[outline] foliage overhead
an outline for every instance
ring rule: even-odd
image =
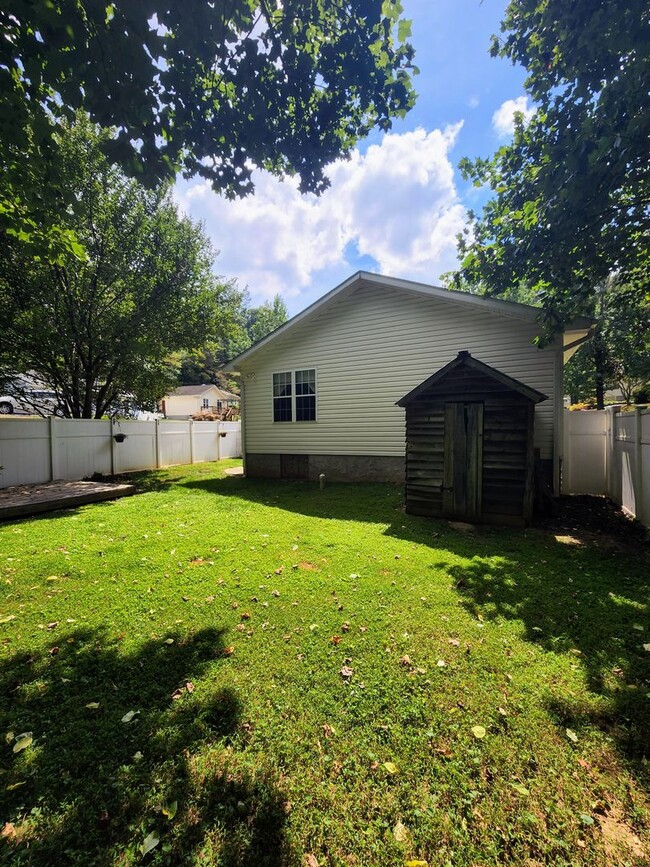
[[[83,258],[70,253],[52,263],[30,257],[18,239],[9,240],[0,251],[0,315],[4,341],[1,360],[6,369],[30,372],[53,388],[66,416],[75,417],[102,417],[126,394],[136,404],[151,405],[175,382],[176,372],[168,360],[171,352],[200,346],[222,326],[224,317],[219,298],[228,296],[228,287],[219,286],[212,272],[213,252],[200,227],[178,214],[167,183],[148,190],[107,161],[101,147],[107,137],[81,116],[75,125],[65,130],[58,143],[57,156],[66,190],[77,199],[75,210],[59,215],[63,229],[73,231],[87,251]]]
[[[489,184],[494,194],[479,215],[471,214],[470,225],[460,241],[462,264],[455,281],[499,294],[522,281],[532,288],[543,306],[550,329],[581,309],[596,285],[613,273],[643,296],[650,276],[650,109],[650,12],[646,0],[600,3],[589,0],[511,0],[501,24],[502,36],[493,38],[492,55],[509,58],[527,68],[526,88],[537,110],[527,125],[519,114],[512,143],[502,146],[492,159],[462,160],[461,169],[477,185]]]
[[[0,169],[3,175],[0,218],[25,241],[37,241],[50,255],[61,241],[62,229],[56,222],[42,227],[43,217],[51,215],[46,191],[59,186],[53,134],[81,108],[97,124],[117,131],[102,144],[111,161],[152,186],[179,173],[207,178],[215,189],[231,197],[252,193],[251,169],[259,167],[280,175],[299,173],[302,191],[322,191],[328,183],[323,170],[332,160],[346,155],[357,140],[376,126],[388,130],[392,117],[405,115],[415,100],[409,74],[414,70],[409,21],[401,19],[402,0],[188,0],[182,3],[170,0],[5,0],[0,9],[0,93]]]

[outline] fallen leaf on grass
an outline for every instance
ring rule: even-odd
[[[149,833],[142,843],[139,848],[140,853],[143,858],[157,846],[158,846],[160,839],[157,832],[153,831]]]
[[[225,656],[229,656],[233,654],[235,650],[235,646],[228,646],[223,648],[222,654]]]
[[[520,783],[510,783],[511,787],[519,794],[523,796],[527,796],[530,794],[528,789],[524,785]]]
[[[170,645],[174,644],[175,640],[174,638],[167,638],[164,643],[168,645]]]
[[[98,702],[90,702],[85,705],[86,708],[91,709],[96,709],[100,707],[100,703]]]
[[[412,663],[410,656],[406,654],[405,654],[399,659],[399,664],[405,667],[410,666]]]
[[[313,854],[307,854],[304,861],[305,867],[319,867],[319,862]]]
[[[383,763],[383,766],[387,772],[391,775],[396,775],[398,772],[398,767],[392,762],[388,761]]]
[[[22,781],[11,784],[6,787],[6,791],[12,791],[21,787],[26,784],[26,781]]]
[[[16,619],[16,615],[12,614],[1,618],[0,619],[0,624],[8,623],[9,622],[15,619]]]
[[[404,867],[428,867],[428,862],[423,860],[408,860],[404,862]],[[438,534],[433,534],[436,535]]]
[[[407,828],[399,819],[393,829],[393,835],[398,842],[404,842],[408,839],[409,833]]]
[[[140,713],[139,709],[138,711],[131,710],[124,715],[121,719],[121,722],[125,723],[129,723],[133,720],[135,716]]]
[[[327,723],[326,723],[322,725],[324,736],[328,739],[331,735],[336,733],[334,728]]]
[[[454,638],[451,638],[447,640],[450,645],[458,647],[460,645],[460,641],[459,640]]]
[[[566,736],[572,743],[577,743],[578,741],[578,737],[574,731],[568,728],[565,730]]]
[[[344,632],[348,632],[350,629],[350,625],[346,620],[341,626],[341,631]]]
[[[335,644],[333,645],[338,645],[342,639],[341,640],[341,636],[337,635],[335,635],[330,638],[330,643]]]
[[[350,680],[353,675],[354,671],[350,666],[345,665],[341,668],[340,673],[344,680]]]
[[[486,730],[482,725],[473,726],[471,730],[475,738],[479,739],[483,739],[486,734]]]
[[[173,820],[177,812],[178,806],[178,802],[179,801],[175,800],[170,802],[166,802],[161,809],[162,814],[169,820]]]
[[[18,753],[22,751],[32,745],[33,741],[33,732],[26,732],[16,736],[15,741],[13,748],[13,753]]]
[[[650,652],[650,643],[645,643],[644,645],[643,643],[643,648],[645,651]]]

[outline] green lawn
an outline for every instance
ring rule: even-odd
[[[251,481],[222,476],[230,461],[141,475],[141,495],[0,526],[0,829],[0,859],[19,865],[361,865],[596,865],[647,865],[650,739],[649,562],[640,545],[580,544],[580,533],[557,539],[551,532],[481,529],[472,534],[402,512],[402,490],[382,485],[353,486]]]

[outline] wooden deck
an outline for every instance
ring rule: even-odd
[[[136,490],[135,485],[104,482],[76,481],[54,481],[36,485],[21,485],[0,489],[0,521],[50,511],[72,508],[89,503],[113,499],[134,494]]]

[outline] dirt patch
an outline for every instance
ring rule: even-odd
[[[640,839],[624,821],[617,810],[613,810],[607,815],[598,818],[602,834],[604,847],[611,864],[619,863],[618,858],[621,854],[633,857],[647,863],[645,859],[650,857],[650,854]]]
[[[650,534],[639,522],[629,517],[608,498],[596,496],[581,495],[563,497],[558,500],[558,511],[556,515],[536,518],[534,525],[537,529],[551,533],[558,542],[573,546],[592,545],[603,549],[604,553],[615,553],[621,550],[633,551],[650,559]]]

